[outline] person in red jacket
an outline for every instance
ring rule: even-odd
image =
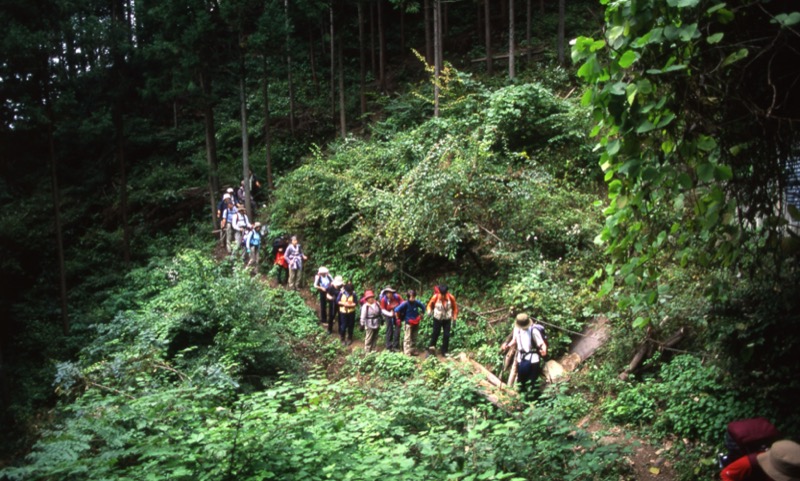
[[[770,449],[762,453],[752,453],[742,457],[727,466],[720,472],[721,481],[800,481],[800,444],[790,440],[782,440],[774,442]]]
[[[426,310],[427,315],[432,313],[434,320],[432,338],[428,350],[431,354],[435,354],[438,339],[440,331],[443,333],[443,341],[441,350],[442,356],[447,356],[452,325],[454,325],[458,315],[458,308],[455,297],[448,292],[448,286],[444,284],[440,284],[435,289],[435,293],[429,301]]]
[[[385,343],[386,349],[393,352],[399,351],[399,338],[401,326],[401,320],[395,316],[394,309],[403,302],[403,298],[390,286],[386,286],[380,294],[380,305],[385,324],[386,324]]]

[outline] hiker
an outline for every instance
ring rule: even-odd
[[[407,300],[399,304],[394,310],[400,321],[404,323],[404,337],[403,346],[404,354],[411,356],[416,354],[416,350],[412,347],[416,344],[420,321],[425,310],[425,305],[416,299],[416,291],[412,289],[407,292]]]
[[[288,278],[288,264],[285,258],[284,251],[284,247],[279,247],[276,253],[274,263],[277,267],[276,279],[279,285],[286,283],[286,279]]]
[[[328,319],[327,306],[328,308],[327,289],[333,281],[333,278],[330,276],[329,271],[326,267],[321,266],[318,271],[317,275],[315,277],[313,286],[318,291],[320,308],[319,310],[320,322],[325,323]]]
[[[296,236],[292,236],[290,245],[286,249],[284,253],[285,258],[288,264],[288,268],[289,272],[288,277],[288,288],[295,291],[299,290],[301,282],[303,263],[307,258],[304,254],[302,248]]]
[[[430,354],[435,355],[436,347],[440,331],[443,331],[443,338],[441,354],[447,358],[451,331],[451,327],[454,325],[458,315],[458,309],[456,301],[453,295],[448,292],[448,285],[441,284],[435,288],[435,293],[427,304],[426,313],[433,315],[433,331],[431,340],[428,350]]]
[[[730,464],[720,472],[721,481],[800,481],[800,444],[790,440],[781,440],[773,443],[767,451],[759,454],[752,453],[742,457]]]
[[[396,318],[394,309],[403,302],[403,298],[397,294],[395,289],[390,286],[386,286],[380,294],[380,305],[382,312],[384,322],[386,326],[385,343],[386,349],[392,352],[399,350],[400,320]]]
[[[252,199],[255,199],[259,197],[259,193],[262,186],[260,181],[257,177],[250,168],[247,181],[248,180],[251,196]]]
[[[218,203],[216,211],[216,218],[219,223],[220,227],[220,241],[224,240],[225,230],[222,226],[224,218],[222,215],[227,206],[227,201],[231,199],[231,194],[233,190],[229,188]]]
[[[228,253],[232,254],[233,250],[234,234],[234,219],[238,212],[237,208],[234,206],[232,201],[228,199],[225,209],[222,214],[222,219],[221,227],[225,232],[225,246]]]
[[[382,312],[381,307],[376,301],[374,292],[371,290],[367,290],[364,295],[364,303],[361,308],[360,323],[362,327],[366,330],[365,337],[365,349],[366,353],[376,352],[377,348],[378,334],[382,317]]]
[[[517,350],[516,358],[518,378],[520,385],[520,393],[526,397],[532,385],[534,388],[541,371],[541,357],[547,356],[547,346],[543,339],[539,330],[534,327],[531,318],[525,313],[520,313],[516,317],[512,340],[503,346],[504,349],[516,344]]]
[[[261,226],[261,222],[256,222],[246,236],[244,241],[246,249],[246,254],[248,258],[247,266],[254,266],[256,270],[258,269],[259,257],[262,233],[260,232]]]
[[[339,332],[342,346],[352,344],[353,340],[353,334],[355,323],[356,299],[354,287],[352,283],[348,281],[338,295],[337,299],[337,303],[339,307]]]
[[[326,290],[326,299],[328,303],[328,308],[327,329],[328,334],[333,334],[333,323],[335,316],[339,315],[338,297],[344,284],[342,276],[336,276]]]
[[[243,245],[244,238],[251,226],[247,213],[243,206],[239,205],[237,208],[237,212],[233,219],[233,227],[235,234],[235,241],[236,249]]]

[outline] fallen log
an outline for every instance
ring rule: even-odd
[[[518,366],[516,362],[513,362],[512,365],[507,384],[510,387],[512,387],[516,381],[517,377],[517,368]]]
[[[503,385],[502,381],[495,375],[482,365],[471,359],[467,357],[466,353],[461,353],[458,358],[461,361],[470,364],[473,368],[473,369],[485,375],[488,381],[494,386],[499,387]]]
[[[608,340],[609,336],[608,327],[608,319],[603,316],[597,316],[581,334],[577,334],[568,354],[558,361],[554,360],[548,360],[543,369],[543,374],[547,382],[553,383],[576,369],[581,362],[589,357]]]

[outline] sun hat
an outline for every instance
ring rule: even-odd
[[[363,299],[366,300],[370,298],[374,298],[375,296],[374,292],[371,290],[367,290],[364,294]]]
[[[257,228],[261,227],[261,223],[259,222],[255,222],[253,226],[253,227],[257,229]]]
[[[335,276],[333,281],[332,284],[333,286],[337,288],[341,288],[344,283],[342,276],[338,275],[340,276]]]
[[[790,440],[781,440],[774,442],[769,450],[757,456],[757,461],[766,474],[772,479],[776,481],[796,481],[800,480],[800,444]]]
[[[231,194],[229,193],[225,193],[223,196],[223,200],[226,200],[231,198]]]
[[[532,322],[528,314],[525,313],[521,313],[516,316],[516,326],[522,329],[526,329],[531,326]]]
[[[232,194],[234,191],[234,189],[229,187],[230,188],[227,188],[226,192],[230,194]]]
[[[318,272],[319,275],[325,275],[329,274],[329,272],[328,268],[324,266],[320,266]]]
[[[388,285],[384,287],[383,291],[386,292],[396,293],[397,291],[390,285]]]

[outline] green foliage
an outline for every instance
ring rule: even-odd
[[[769,66],[760,61],[742,62],[752,49],[762,57],[793,59],[797,53],[782,46],[783,31],[760,15],[768,2],[756,2],[736,11],[725,2],[651,0],[606,2],[606,26],[604,38],[577,38],[572,59],[581,64],[577,74],[589,84],[582,101],[594,108],[600,162],[608,184],[609,202],[605,209],[606,223],[596,242],[605,245],[612,262],[595,273],[595,279],[602,279],[601,294],[619,291],[619,307],[629,310],[637,327],[645,327],[658,318],[654,308],[668,293],[671,285],[660,274],[668,265],[697,265],[705,268],[747,265],[751,251],[776,253],[783,221],[774,215],[782,192],[772,186],[781,184],[796,136],[775,119],[766,119],[751,106],[770,103],[778,91],[791,92],[789,84],[773,84],[768,78]],[[717,296],[730,288],[724,283],[709,286],[705,294]],[[754,269],[770,277],[778,264],[761,263]]]
[[[651,427],[655,434],[662,437],[672,435],[694,439],[711,444],[719,442],[726,425],[732,420],[759,415],[769,415],[769,412],[759,411],[756,398],[738,390],[737,386],[725,381],[724,371],[711,364],[705,364],[697,358],[690,355],[682,355],[663,365],[657,378],[650,378],[641,383],[628,385],[615,397],[607,400],[603,405],[603,410],[607,418],[612,421]]]
[[[418,367],[415,359],[400,353],[395,353],[388,351],[382,351],[378,353],[366,354],[361,350],[357,354],[350,355],[347,359],[347,363],[345,367],[354,374],[369,375],[388,380],[403,380],[408,378],[417,372]]]

